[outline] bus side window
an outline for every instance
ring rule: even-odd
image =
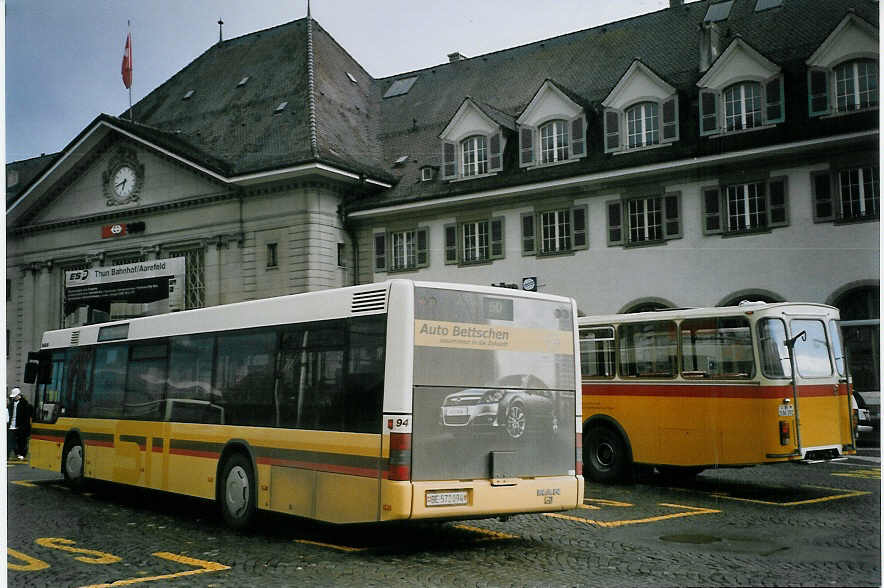
[[[676,357],[677,342],[676,325],[671,321],[655,321],[643,323],[625,323],[618,326],[621,371],[624,377],[672,377],[676,375],[677,366]]]
[[[91,399],[91,388],[92,364],[94,353],[94,347],[68,349],[66,356],[66,376],[67,380],[63,390],[64,394],[62,402],[67,416],[85,416],[89,414]]]
[[[101,418],[123,418],[123,407],[125,396],[125,387],[128,358],[128,344],[110,344],[96,346],[93,376],[93,387],[90,404],[85,414],[78,415]]]
[[[275,329],[259,329],[254,331],[219,335],[217,341],[217,352],[214,382],[221,395],[219,403],[224,407],[225,423],[230,424],[253,426],[274,426],[276,422],[275,398],[273,392],[277,333]]]
[[[62,416],[62,406],[64,387],[65,353],[61,351],[52,352],[50,360],[50,369],[45,372],[46,381],[39,381],[37,392],[36,405],[37,409],[34,414],[34,419],[41,422],[55,422],[59,416]],[[41,373],[41,380],[45,376]]]
[[[126,389],[124,415],[128,418],[148,420],[161,420],[163,416],[164,400],[167,376],[168,360],[168,346],[166,342],[133,345],[130,351],[130,359]]]
[[[614,329],[610,326],[586,328],[580,329],[580,340],[581,374],[583,378],[613,378],[615,374],[615,350]]]

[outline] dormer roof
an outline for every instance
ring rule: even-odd
[[[830,67],[847,60],[861,58],[878,58],[879,50],[879,34],[877,29],[851,11],[841,21],[806,61],[807,65],[813,67]]]
[[[748,79],[761,82],[778,74],[781,70],[780,66],[768,59],[741,38],[737,36],[716,60],[709,69],[697,83],[699,87],[719,90],[738,80]]]
[[[663,100],[673,95],[677,90],[638,59],[634,59],[626,71],[602,103],[603,107],[619,109],[639,100],[653,98],[659,100]]]

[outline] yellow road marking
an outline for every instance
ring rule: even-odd
[[[84,563],[93,564],[108,564],[120,562],[121,558],[111,554],[95,550],[72,547],[76,542],[63,538],[39,538],[35,540],[38,545],[52,549],[56,549],[73,553],[79,553],[94,556],[92,557],[79,556],[74,558]]]
[[[855,497],[870,494],[870,492],[862,491],[852,491],[844,489],[810,486],[805,487],[840,492],[844,492],[841,494],[826,496],[818,498],[799,501],[783,502],[778,502],[729,496],[725,494],[712,493],[710,495],[714,497],[737,501],[768,505],[788,507],[825,502],[840,499]]]
[[[834,476],[849,477],[867,479],[881,479],[881,473],[879,469],[861,469],[850,472],[839,472],[831,474]]]
[[[7,562],[8,569],[19,571],[39,571],[50,567],[51,566],[47,563],[10,548],[7,547],[8,555],[27,563],[21,564]]]
[[[299,543],[331,548],[334,549],[347,552],[354,552],[363,551],[368,548],[359,548],[332,544],[309,540],[303,539],[295,539],[294,541]]]
[[[197,569],[157,576],[134,578],[116,581],[109,584],[99,584],[87,586],[82,588],[104,588],[114,586],[120,586],[146,582],[172,579],[186,576],[226,570],[230,569],[230,567],[216,562],[209,562],[167,552],[154,552],[153,556],[183,564],[196,567]]]
[[[604,506],[619,507],[633,507],[635,504],[624,502],[611,500],[598,498],[585,498],[584,501],[584,506],[590,506],[585,503],[595,503],[600,504]],[[594,509],[598,509],[600,507],[594,507]]]
[[[27,487],[33,487],[31,488],[38,487],[33,483],[29,481],[25,481],[21,480],[23,481],[12,481],[11,483],[13,484],[22,486]]]
[[[611,521],[600,521],[556,513],[545,513],[545,516],[570,520],[604,528],[611,528],[629,525],[651,523],[669,519],[706,514],[711,514],[720,513],[720,510],[689,506],[665,503],[660,503],[657,505],[672,508],[679,508],[686,509],[688,511],[638,519]]]
[[[486,535],[488,539],[517,539],[519,536],[501,532],[471,526],[462,524],[455,524],[454,527],[460,529],[481,534]]]

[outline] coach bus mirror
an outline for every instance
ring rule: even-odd
[[[23,379],[24,383],[33,384],[36,380],[39,370],[39,364],[35,362],[28,362],[25,366],[25,370]]]

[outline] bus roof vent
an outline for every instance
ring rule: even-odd
[[[70,344],[71,346],[75,346],[79,345],[80,331],[76,330],[71,332],[70,340]]]
[[[351,310],[353,313],[376,312],[382,312],[386,310],[386,289],[373,290],[354,293],[353,297]]]

